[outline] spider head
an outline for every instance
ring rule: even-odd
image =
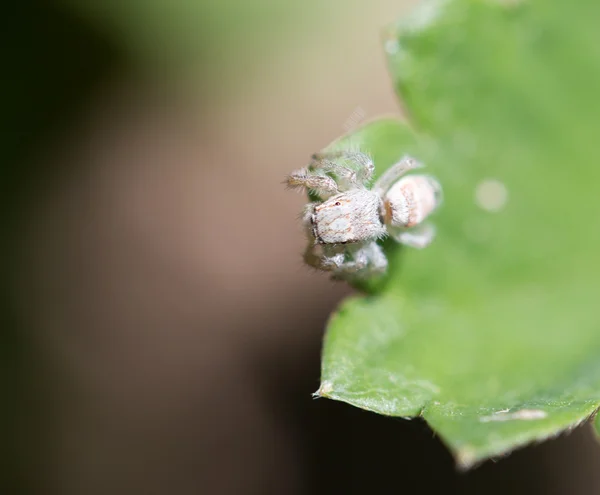
[[[311,218],[313,235],[318,244],[339,244],[359,242],[378,238],[386,234],[385,228],[380,217],[381,199],[376,193],[365,189],[356,189],[338,194],[315,206]]]

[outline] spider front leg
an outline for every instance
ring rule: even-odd
[[[334,179],[322,173],[310,170],[306,168],[302,168],[291,173],[287,178],[285,182],[289,188],[295,189],[302,188],[315,192],[323,199],[338,193],[339,191],[338,185]]]
[[[310,168],[314,168],[333,173],[344,182],[343,190],[366,186],[372,178],[374,171],[374,163],[370,156],[366,153],[346,150],[339,150],[337,151],[323,151],[313,154]],[[355,166],[349,166],[343,162],[349,162]]]

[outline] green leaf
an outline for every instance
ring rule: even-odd
[[[332,148],[358,144],[373,153],[379,173],[406,152],[425,162],[444,187],[445,202],[433,218],[439,232],[434,243],[422,251],[386,245],[391,265],[389,276],[363,287],[369,295],[347,299],[329,322],[324,344],[321,385],[317,394],[383,414],[404,417],[422,416],[447,444],[463,468],[487,458],[502,455],[525,443],[553,436],[586,420],[600,405],[600,322],[597,298],[600,293],[600,169],[598,165],[600,62],[600,1],[581,0],[574,9],[568,2],[479,0],[426,1],[413,16],[391,29],[384,40],[392,77],[416,132],[399,122],[388,120],[372,123],[333,143]]]

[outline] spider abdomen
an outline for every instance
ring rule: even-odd
[[[393,185],[385,195],[384,203],[385,219],[386,223],[399,227],[409,228],[418,225],[424,221],[430,213],[434,211],[441,201],[441,188],[436,180],[429,176],[425,175],[411,175],[401,179]]]

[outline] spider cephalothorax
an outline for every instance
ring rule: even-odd
[[[409,157],[405,157],[391,167],[369,188],[374,170],[373,160],[365,153],[352,151],[335,151],[315,154],[310,165],[291,174],[286,181],[289,186],[308,189],[318,200],[310,203],[305,207],[303,221],[310,241],[304,256],[307,263],[318,268],[333,272],[336,278],[348,278],[365,277],[386,271],[387,259],[377,240],[389,235],[400,243],[422,249],[434,239],[434,227],[424,221],[441,203],[441,187],[435,179],[427,175],[404,175],[408,172],[421,167],[420,163]]]

